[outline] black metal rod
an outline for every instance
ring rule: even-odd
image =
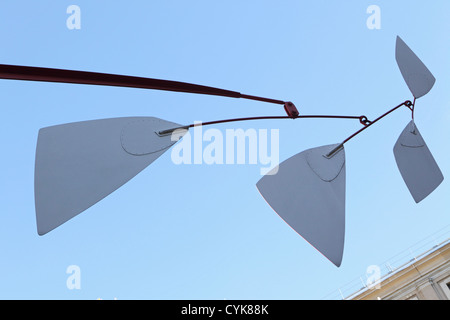
[[[158,134],[163,135],[170,134],[174,131],[178,129],[186,129],[191,128],[197,126],[202,126],[218,124],[223,123],[243,121],[257,120],[280,119],[299,119],[314,118],[319,119],[317,118],[338,119],[357,119],[361,122],[362,119],[368,119],[364,116],[351,116],[329,115],[300,115],[295,117],[287,116],[264,116],[254,117],[238,118],[219,120],[207,122],[200,123],[196,123],[175,128],[168,129],[158,132]]]
[[[409,109],[414,104],[409,100],[404,102],[393,108],[377,118],[373,121],[369,122],[366,126],[356,132],[347,138],[340,144],[326,155],[326,157],[330,158],[331,157],[335,154],[342,148],[345,143],[352,139],[359,134],[377,122],[389,114],[403,106],[407,106]]]

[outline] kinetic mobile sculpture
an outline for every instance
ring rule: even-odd
[[[405,101],[372,121],[363,116],[300,115],[294,104],[290,102],[242,94],[238,92],[174,81],[90,72],[9,65],[0,65],[0,79],[9,79],[127,87],[173,91],[246,99],[282,105],[287,115],[283,116],[239,118],[206,122],[201,125],[211,125],[223,122],[275,119],[324,118],[359,120],[363,127],[340,143],[323,146],[304,151],[286,160],[262,178],[257,184],[258,190],[274,211],[300,235],[335,265],[339,267],[342,261],[345,233],[345,155],[344,144],[392,112],[404,106],[411,110],[412,119],[401,134],[394,148],[394,155],[400,172],[414,200],[420,202],[436,189],[443,180],[443,176],[414,121],[414,111],[416,100],[425,95],[431,90],[435,82],[433,75],[401,38],[396,39],[396,60],[402,75],[414,98],[413,102]],[[35,163],[35,204],[38,235],[44,235],[90,207],[123,185],[154,161],[178,141],[186,132],[198,124],[182,125],[152,117],[123,117],[117,118],[85,121],[53,126],[41,129],[38,138]]]

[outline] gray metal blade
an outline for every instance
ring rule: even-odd
[[[394,147],[394,154],[398,168],[408,188],[416,203],[418,203],[424,199],[438,187],[444,179],[443,175],[414,122],[415,121],[411,121],[402,132]]]
[[[335,144],[306,150],[284,161],[275,170],[279,171],[275,174],[270,172],[256,183],[258,189],[267,202],[286,223],[335,265],[340,267],[343,255],[345,232],[345,151],[343,147],[331,159],[324,156],[339,145]]]
[[[396,45],[396,60],[402,75],[407,85],[415,98],[419,98],[427,94],[431,90],[435,83],[435,78],[429,70],[410,48],[406,44],[401,38],[397,36]]]
[[[57,227],[85,210],[113,192],[132,178],[154,161],[176,142],[171,140],[171,135],[159,136],[156,132],[165,129],[179,127],[179,124],[151,117],[125,117],[72,123],[42,128],[39,132],[36,154],[35,167],[35,203],[38,234],[42,235]]]

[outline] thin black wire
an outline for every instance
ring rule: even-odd
[[[367,117],[363,116],[351,116],[329,115],[300,115],[295,117],[287,116],[268,116],[250,117],[229,119],[219,120],[200,123],[195,123],[180,127],[163,130],[158,133],[161,135],[169,134],[178,129],[186,129],[198,126],[202,126],[218,124],[223,123],[243,121],[259,120],[288,119],[308,119],[312,118],[321,119],[355,119],[359,120],[361,124],[366,125],[367,121]]]

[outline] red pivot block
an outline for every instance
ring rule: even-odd
[[[292,102],[287,102],[284,104],[284,108],[288,116],[292,118],[297,118],[299,115],[299,113],[296,107],[295,106]]]

